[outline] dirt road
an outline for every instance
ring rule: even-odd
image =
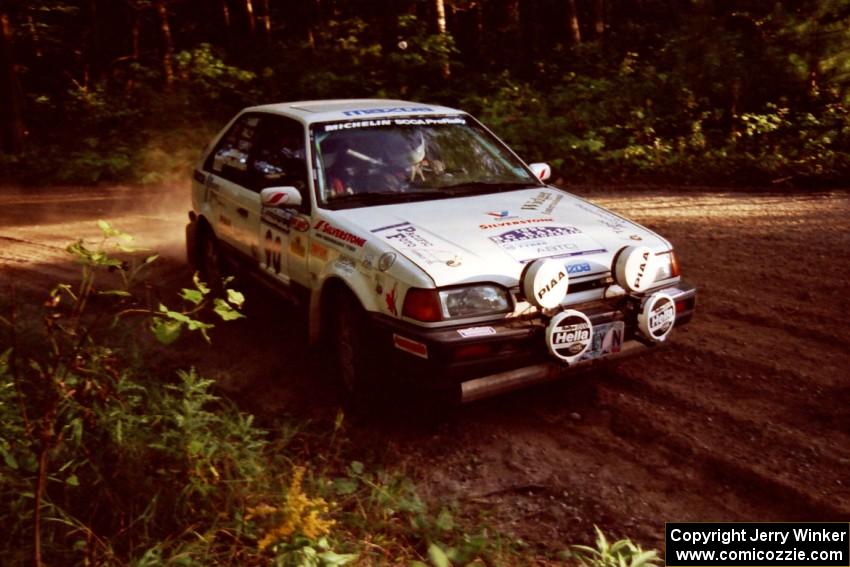
[[[617,535],[629,535],[645,545],[660,547],[665,521],[738,520],[850,520],[850,293],[850,194],[843,192],[792,195],[707,192],[577,192],[661,232],[676,245],[685,276],[700,288],[698,315],[688,328],[675,333],[668,349],[598,372],[467,406],[438,421],[395,417],[391,424],[350,425],[351,441],[377,464],[403,465],[432,500],[459,500],[485,511],[494,525],[537,546],[556,551],[568,543],[589,540],[594,523]],[[155,276],[167,286],[178,287],[188,276],[181,249],[187,192],[178,189],[150,191],[118,188],[0,193],[0,289],[12,281],[24,294],[40,292],[48,281],[72,278],[76,269],[66,261],[63,248],[72,238],[97,234],[93,219],[107,218],[145,244],[165,253]],[[283,306],[221,330],[215,341],[228,349],[209,349],[196,342],[162,354],[162,371],[194,365],[205,375],[217,378],[239,403],[262,416],[284,412],[331,420],[341,400],[331,384],[305,356],[301,323]]]

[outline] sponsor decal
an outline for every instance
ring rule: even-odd
[[[654,282],[654,277],[657,271],[657,260],[654,253],[647,246],[628,246],[619,250],[615,255],[612,262],[612,272],[618,285],[631,292],[642,292],[649,288]]]
[[[629,236],[630,240],[637,241],[641,241],[642,239],[641,235],[633,234]]]
[[[301,236],[296,236],[291,240],[289,249],[291,254],[298,257],[304,258],[306,255],[306,248],[304,244]]]
[[[264,263],[267,270],[272,270],[277,274],[281,274],[282,264],[282,239],[280,235],[276,233],[271,229],[267,229],[265,234],[264,243],[265,261]]]
[[[633,224],[621,218],[614,214],[585,203],[577,202],[575,206],[590,214],[594,215],[600,223],[606,226],[616,234],[621,235]]]
[[[393,252],[388,252],[381,255],[378,261],[378,270],[382,272],[389,270],[394,264],[396,260],[397,255]]]
[[[518,217],[514,216],[509,215],[509,211],[507,209],[502,211],[487,212],[487,215],[494,217],[501,220],[514,219]]]
[[[356,264],[355,260],[347,256],[341,256],[335,261],[334,265],[338,270],[348,275],[353,274]]]
[[[428,353],[427,346],[423,343],[407,338],[397,334],[393,334],[393,344],[398,349],[424,359],[428,359]]]
[[[555,315],[551,320],[546,330],[547,345],[551,354],[569,364],[579,358],[589,347],[593,338],[593,325],[585,314],[575,310],[566,310]]]
[[[338,228],[321,219],[314,227],[317,233],[317,237],[321,238],[329,242],[346,248],[353,251],[357,248],[362,248],[366,242],[364,238],[357,236],[342,229]]]
[[[503,233],[497,236],[491,237],[492,240],[498,244],[504,244],[536,239],[541,239],[560,236],[582,234],[581,230],[575,227],[567,226],[548,226],[544,227],[521,228]]]
[[[459,124],[461,125],[466,124],[466,120],[461,117],[447,117],[438,119],[432,118],[410,118],[394,119],[393,121],[394,125],[404,126],[415,125],[423,126],[438,125]]]
[[[327,261],[328,257],[328,249],[325,247],[315,242],[311,242],[310,249],[310,255],[317,258],[322,260]]]
[[[310,222],[309,218],[302,216],[296,216],[291,219],[290,223],[290,227],[294,230],[298,232],[307,232],[310,227]]]
[[[583,263],[569,264],[567,267],[567,274],[572,275],[586,273],[591,272],[592,268],[590,264],[586,262],[581,262]]]
[[[262,222],[269,224],[286,234],[290,233],[291,222],[293,215],[292,211],[274,208],[262,208],[261,217]]]
[[[225,216],[220,214],[219,218],[219,222],[223,225],[228,227],[232,226],[232,222],[229,218]]]
[[[462,259],[455,251],[436,249],[434,243],[425,236],[412,224],[408,222],[403,222],[371,230],[372,233],[377,234],[392,245],[404,249],[412,256],[427,264],[444,264],[450,267],[456,267],[462,265]]]
[[[563,195],[542,191],[535,196],[526,201],[521,208],[522,210],[540,212],[544,214],[551,214],[563,198]]]
[[[398,317],[397,302],[397,283],[393,286],[392,290],[385,294],[385,299],[389,312],[394,316]]]
[[[676,319],[676,312],[675,303],[671,296],[662,292],[652,294],[647,298],[638,316],[638,325],[643,335],[653,341],[660,342],[664,341],[672,330]]]
[[[487,336],[496,334],[496,330],[492,327],[486,326],[479,327],[473,327],[462,329],[457,330],[458,334],[465,338],[469,338]]]
[[[563,257],[606,252],[605,248],[574,226],[546,226],[542,227],[527,227],[515,229],[489,238],[518,262],[525,262],[538,258],[557,256]]]
[[[511,226],[533,224],[547,222],[552,222],[555,220],[550,217],[542,217],[544,218],[521,219],[501,221],[500,222],[479,224],[479,229],[489,229],[506,227]],[[510,218],[517,218],[515,217],[507,217]]]
[[[560,304],[567,292],[569,284],[569,279],[566,266],[555,260],[538,259],[530,263],[525,269],[521,278],[522,288],[527,300],[537,307],[548,309],[556,307]]]
[[[402,107],[357,109],[344,111],[341,113],[346,116],[357,116],[377,114],[403,113],[410,112],[433,112],[433,109],[426,107],[417,107],[413,106],[409,107]]]
[[[417,118],[378,119],[360,120],[323,125],[323,131],[328,133],[337,131],[364,128],[377,128],[393,126],[426,126],[456,124],[466,124],[465,118],[459,117],[430,118]]]

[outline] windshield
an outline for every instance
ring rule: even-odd
[[[540,183],[509,150],[470,118],[463,116],[437,117],[432,116],[377,119],[315,124],[312,129],[319,204],[332,209],[502,191],[540,185]]]

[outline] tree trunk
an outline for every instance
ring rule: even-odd
[[[269,0],[262,0],[263,12],[261,19],[263,27],[264,36],[266,44],[269,45],[271,44],[271,20],[269,4]]]
[[[156,8],[158,15],[161,39],[162,47],[162,61],[166,87],[169,91],[173,87],[174,81],[174,59],[173,61],[174,49],[167,9],[164,0],[157,0],[156,4]]]
[[[25,132],[23,117],[23,97],[12,52],[12,28],[8,15],[4,12],[0,12],[0,141],[3,152],[14,154],[22,152]]]
[[[576,4],[575,0],[567,0],[566,3],[568,24],[570,40],[573,45],[577,45],[581,43],[581,34]]]
[[[605,0],[595,0],[593,5],[594,9],[593,16],[594,14],[594,30],[596,38],[602,38],[605,31]]]
[[[445,40],[447,40],[447,30],[445,6],[444,0],[435,0],[436,14],[436,19],[438,34]],[[450,63],[447,55],[441,66],[442,77],[448,79],[451,75]]]
[[[220,0],[221,3],[222,17],[225,28],[229,34],[231,28],[231,24],[230,9],[228,5],[228,0]]]
[[[247,20],[249,31],[251,35],[254,36],[256,31],[256,23],[253,2],[253,0],[244,0],[244,8]]]

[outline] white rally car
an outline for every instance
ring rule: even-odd
[[[407,378],[454,394],[467,401],[562,375],[565,370],[646,350],[664,342],[672,330],[692,318],[696,289],[682,281],[672,245],[660,236],[605,209],[545,183],[551,172],[547,164],[525,164],[483,125],[464,112],[441,106],[394,100],[365,99],[295,102],[247,108],[237,115],[209,145],[195,171],[187,243],[189,260],[212,282],[225,271],[256,279],[306,308],[311,343],[323,341],[336,360],[341,378],[355,396],[368,396],[383,380]]]

